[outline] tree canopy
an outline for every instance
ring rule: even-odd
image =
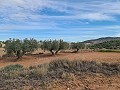
[[[71,47],[72,49],[76,49],[75,53],[76,52],[78,52],[80,48],[81,49],[84,49],[85,48],[85,44],[80,42],[76,42],[78,43],[71,43]]]
[[[52,55],[57,54],[60,50],[64,49],[68,49],[69,47],[69,43],[65,42],[62,40],[47,40],[43,41],[43,42],[41,46],[41,47],[45,52],[45,50],[49,50],[52,54]]]
[[[38,44],[37,40],[33,39],[26,39],[22,40],[16,39],[10,39],[6,41],[5,44],[5,50],[8,56],[9,56],[13,55],[18,57],[18,60],[20,58],[25,54],[29,52],[31,53],[32,52],[38,48]]]

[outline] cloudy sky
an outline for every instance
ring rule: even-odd
[[[102,37],[106,37],[111,36],[116,37],[120,37],[120,0],[0,0],[0,40],[5,40],[11,38],[21,38],[19,39],[28,38],[35,38],[40,40],[49,39],[63,39],[67,41],[80,41]]]

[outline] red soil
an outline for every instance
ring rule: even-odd
[[[32,66],[44,63],[48,63],[52,60],[62,59],[75,60],[87,60],[91,61],[104,62],[111,62],[109,63],[114,62],[120,62],[120,53],[109,53],[93,52],[83,52],[79,53],[59,53],[59,54],[55,56],[51,56],[51,54],[44,54],[36,55],[38,54],[29,56],[23,56],[23,57],[22,59],[17,61],[16,63],[15,58],[10,58],[2,60],[0,60],[0,67],[3,67],[8,65],[19,64],[24,65],[22,66],[27,67]]]

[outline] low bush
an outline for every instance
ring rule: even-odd
[[[55,79],[63,77],[63,76],[67,74],[64,73],[71,73],[76,74],[89,73],[87,74],[92,73],[101,73],[105,75],[116,75],[120,74],[120,63],[97,63],[93,61],[82,61],[76,60],[76,61],[60,60],[54,60],[48,64],[43,64],[36,66],[27,68],[23,68],[23,66],[19,65],[12,65],[6,66],[6,67],[1,69],[0,72],[0,78],[3,79],[10,78],[8,79],[21,77],[23,78],[27,78],[25,77],[30,78],[39,79],[41,81],[47,81],[49,78],[49,80],[54,78]]]
[[[10,65],[3,68],[0,70],[7,72],[8,71],[12,71],[22,69],[24,67],[21,65],[18,64],[14,65]]]
[[[104,50],[98,50],[98,52],[113,52],[120,53],[120,50],[114,50],[106,49]]]
[[[102,63],[101,69],[101,73],[109,75],[115,75],[120,73],[120,64],[116,63],[109,64],[107,63]]]
[[[32,66],[28,68],[23,68],[23,66],[19,65],[11,65],[7,66],[4,68],[0,69],[0,89],[4,90],[8,90],[8,87],[5,86],[7,86],[11,87],[11,90],[21,88],[23,87],[20,85],[28,85],[28,83],[34,87],[36,83],[38,85],[39,82],[39,86],[35,86],[41,88],[43,89],[42,90],[46,90],[45,88],[49,85],[51,85],[51,82],[59,80],[69,81],[70,80],[74,80],[74,79],[76,75],[79,75],[92,74],[90,75],[94,74],[94,75],[98,73],[100,74],[107,75],[119,75],[120,73],[120,63],[97,63],[93,61],[83,61],[75,60],[77,61],[60,60],[54,60],[48,64],[43,64],[36,66]],[[1,88],[2,87],[6,87],[6,89]],[[22,88],[21,90],[23,90]],[[17,85],[19,86],[16,86]]]

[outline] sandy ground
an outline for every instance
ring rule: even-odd
[[[67,81],[62,81],[62,80],[56,83],[53,83],[52,86],[51,90],[120,90],[120,77],[118,76],[113,76],[109,77],[101,75],[97,74],[99,75],[90,75],[78,76],[74,76],[74,75],[70,78],[73,79],[68,81],[66,80]]]
[[[25,67],[33,66],[36,65],[44,63],[48,63],[52,60],[64,59],[75,60],[85,60],[90,61],[105,62],[111,62],[109,63],[115,62],[119,62],[120,64],[120,53],[109,53],[93,52],[81,52],[77,53],[59,53],[59,54],[55,56],[51,56],[51,54],[43,54],[37,55],[25,56],[24,55],[22,59],[17,61],[16,63],[15,58],[11,58],[2,60],[0,60],[0,67],[2,67],[13,64],[20,64],[24,66]]]

